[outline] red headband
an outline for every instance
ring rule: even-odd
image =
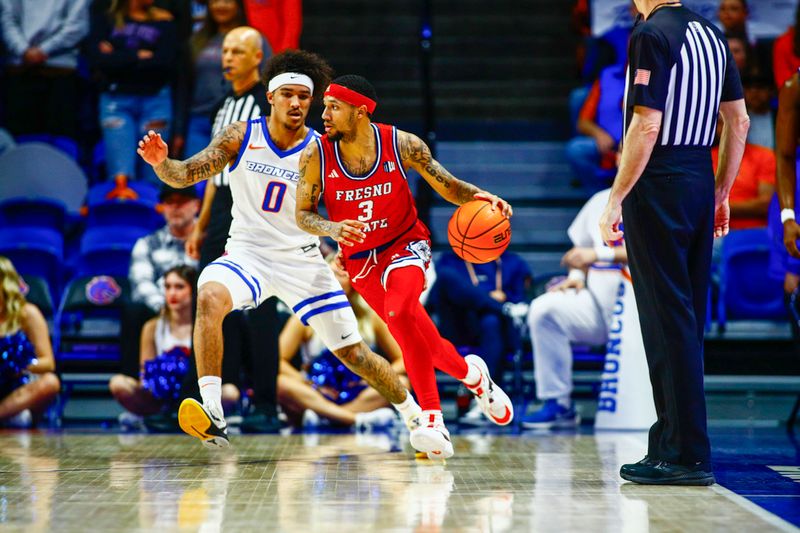
[[[375,101],[355,91],[340,85],[331,83],[325,91],[324,96],[329,96],[346,102],[357,107],[364,105],[369,113],[373,113],[377,105]]]

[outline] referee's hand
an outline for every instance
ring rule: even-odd
[[[714,237],[717,238],[723,237],[728,234],[729,230],[730,214],[729,200],[727,198],[718,204],[715,209],[714,228]]]
[[[621,208],[621,204],[609,200],[600,219],[600,228],[602,239],[609,247],[613,247],[615,243],[623,238],[623,232],[620,227],[622,213]]]

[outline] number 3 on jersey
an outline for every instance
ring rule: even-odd
[[[282,206],[284,196],[287,189],[287,184],[280,182],[272,181],[267,185],[262,206],[262,210],[266,212],[279,212]]]
[[[360,221],[365,222],[371,220],[373,215],[373,208],[374,204],[372,200],[366,200],[358,204],[358,207],[363,210],[363,214],[360,215],[356,218]]]

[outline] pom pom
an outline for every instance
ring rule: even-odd
[[[36,357],[34,348],[23,331],[0,338],[0,392],[0,399],[12,391],[29,382],[30,377],[26,372],[28,366],[36,362]]]
[[[351,401],[357,397],[366,387],[362,379],[348,368],[337,358],[331,352],[326,350],[312,362],[309,372],[313,387],[319,391],[330,400],[338,404],[343,404]]]
[[[188,370],[189,348],[177,346],[147,362],[144,366],[143,385],[156,399],[169,403],[176,403],[180,396],[180,392],[184,378]]]

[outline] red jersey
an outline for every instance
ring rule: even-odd
[[[397,143],[397,131],[395,126],[371,123],[375,135],[378,156],[372,169],[362,176],[354,176],[346,170],[339,156],[338,142],[332,142],[326,134],[317,140],[320,146],[323,199],[330,219],[336,222],[347,219],[356,219],[368,225],[364,230],[366,234],[365,241],[343,249],[346,258],[362,252],[389,245],[416,225],[418,216],[415,204],[399,154]]]

